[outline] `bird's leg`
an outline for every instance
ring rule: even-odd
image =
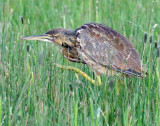
[[[96,76],[96,80],[95,80],[90,77],[85,73],[79,69],[75,67],[71,66],[68,66],[56,64],[54,63],[55,66],[59,68],[64,69],[71,70],[79,74],[85,78],[93,84],[93,85],[100,86],[102,85],[100,75],[98,75]]]
[[[118,82],[118,83],[117,87],[118,85],[117,90],[117,95],[119,95],[120,91],[121,81],[119,77]]]
[[[100,74],[101,73],[95,72],[95,78],[96,76],[95,80],[95,84],[98,86],[101,86],[102,84]]]

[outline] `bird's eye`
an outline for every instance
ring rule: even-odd
[[[57,39],[59,37],[54,35],[53,34],[53,38]]]
[[[53,35],[53,38],[56,39],[58,38],[58,35]]]

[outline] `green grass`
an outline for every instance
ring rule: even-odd
[[[15,125],[57,125],[84,126],[93,125],[97,126],[104,125],[121,125],[126,126],[131,125],[135,126],[144,125],[160,125],[160,59],[157,55],[157,51],[154,47],[154,42],[158,40],[158,35],[160,35],[160,0],[96,0],[65,0],[0,0],[0,121],[0,125],[8,126]],[[78,77],[83,84],[78,84],[74,72],[59,69],[53,66],[53,62],[60,64],[76,66],[91,76],[93,76],[93,73],[87,65],[78,64],[69,62],[61,56],[60,51],[56,45],[35,41],[20,41],[20,37],[44,33],[55,28],[64,28],[75,29],[87,22],[97,22],[109,26],[118,31],[129,39],[137,50],[141,58],[146,65],[148,72],[147,78],[141,79],[133,77],[129,78],[125,78],[121,81],[120,92],[117,92],[118,88],[117,86],[119,77],[108,77],[101,75],[103,85],[100,87],[96,87],[80,76]],[[146,43],[143,42],[145,32],[147,32],[149,36],[153,35],[153,42],[149,44],[149,37]],[[159,24],[153,33],[150,31],[154,24]],[[100,110],[100,115],[98,116],[97,110]],[[23,25],[21,21],[21,17],[23,17]]]

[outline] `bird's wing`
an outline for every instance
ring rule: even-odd
[[[103,25],[94,23],[89,23],[91,24],[85,24],[83,25],[79,28],[75,30],[75,32],[77,39],[78,52],[82,57],[85,62],[90,66],[92,67],[93,62],[97,64],[117,71],[122,72],[129,75],[143,76],[142,74],[144,70],[144,68],[142,64],[141,66],[141,61],[137,52],[131,43],[123,36],[119,33],[108,27]],[[96,69],[96,67],[93,68]]]

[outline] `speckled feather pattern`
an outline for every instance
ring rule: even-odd
[[[136,50],[130,42],[129,40],[124,37],[124,36],[110,28],[101,24],[93,23],[89,23],[91,24],[85,24],[83,25],[79,28],[75,30],[76,38],[77,38],[77,42],[76,44],[78,53],[86,63],[87,64],[94,70],[98,72],[106,75],[108,70],[115,70],[119,72],[121,72],[128,75],[132,75],[139,76],[139,77],[143,76],[144,68],[143,63],[141,66],[141,61],[138,54]]]
[[[139,77],[143,77],[146,70],[143,64],[140,59],[138,54],[136,50],[131,43],[131,42],[118,32],[115,31],[107,26],[105,26],[101,24],[93,23],[88,23],[90,24],[85,24],[75,30],[65,29],[59,28],[51,30],[44,34],[25,37],[22,38],[22,40],[40,40],[54,43],[61,47],[61,52],[64,57],[73,62],[83,63],[89,65],[95,72],[99,74],[100,73],[108,75],[113,75],[118,72],[120,72],[124,74],[137,76]]]

